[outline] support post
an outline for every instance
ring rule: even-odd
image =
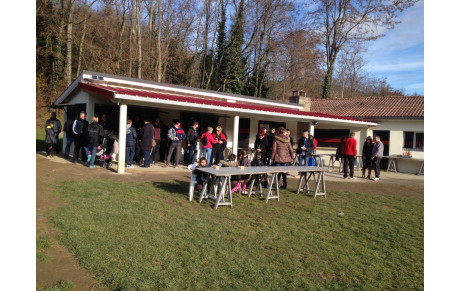
[[[315,127],[312,122],[310,122],[309,133],[309,134],[314,136],[314,129]]]
[[[118,173],[122,175],[125,171],[125,167],[126,147],[126,132],[127,110],[127,105],[125,104],[120,104],[119,125],[119,135],[118,139],[119,143],[118,167]]]
[[[236,155],[238,154],[238,142],[239,124],[239,116],[237,115],[235,116],[234,117],[234,121],[233,136],[232,149],[232,153]]]

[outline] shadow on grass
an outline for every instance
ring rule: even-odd
[[[151,184],[155,187],[174,195],[187,196],[188,198],[189,183],[187,182],[182,181],[178,180],[170,180],[172,181],[158,182],[154,182]]]

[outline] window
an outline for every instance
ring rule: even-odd
[[[423,150],[424,148],[424,133],[416,132],[404,132],[404,141],[403,148],[406,149],[410,149],[415,150],[413,149],[419,150]]]
[[[342,137],[348,137],[350,133],[350,130],[346,129],[315,129],[314,132],[314,137],[316,138],[319,147],[333,147],[335,148],[339,146]]]

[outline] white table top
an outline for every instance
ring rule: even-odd
[[[314,171],[315,172],[328,171],[328,168],[307,166],[265,166],[261,167],[245,167],[244,169],[240,169],[237,167],[222,167],[218,169],[210,168],[212,167],[206,168],[197,168],[195,169],[212,175],[219,176],[245,175],[256,174],[274,173],[283,172],[310,172]]]

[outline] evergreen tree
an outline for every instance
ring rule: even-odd
[[[218,90],[222,90],[224,82],[223,72],[225,69],[224,57],[226,49],[226,8],[224,4],[224,0],[221,0],[221,19],[219,23],[218,29],[217,48],[216,65],[215,63],[216,71],[213,89]]]
[[[239,5],[235,22],[232,28],[229,43],[223,57],[223,61],[222,74],[224,78],[222,89],[222,91],[237,94],[242,94],[244,89],[244,77],[246,60],[243,55],[244,34],[243,29],[243,16],[244,0],[241,0]]]
[[[252,74],[249,78],[247,82],[245,87],[244,94],[250,96],[254,96],[264,98],[268,98],[269,88],[266,82],[265,78],[266,66],[264,66],[259,72],[258,83],[260,84],[256,84],[256,80],[257,78],[256,74]]]

